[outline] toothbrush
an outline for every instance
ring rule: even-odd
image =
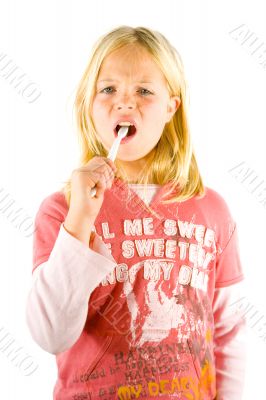
[[[107,157],[108,158],[112,160],[114,163],[114,161],[116,157],[121,140],[126,137],[129,127],[130,126],[123,126],[119,129],[118,134],[118,135],[115,139]],[[91,189],[90,193],[91,197],[94,197],[96,193],[96,188],[95,186]]]

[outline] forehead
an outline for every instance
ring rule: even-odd
[[[98,76],[98,81],[103,80],[115,80],[121,78],[130,78],[134,77],[134,79],[145,82],[151,82],[155,80],[160,81],[165,83],[165,78],[160,69],[154,61],[150,53],[144,48],[134,45],[130,45],[114,51],[107,56],[103,61]]]

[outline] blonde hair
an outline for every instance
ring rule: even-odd
[[[145,167],[133,183],[146,184],[150,183],[162,185],[170,182],[170,190],[166,194],[171,194],[170,199],[161,202],[165,204],[186,200],[196,195],[203,196],[205,189],[200,175],[191,141],[187,117],[187,90],[182,59],[177,51],[161,33],[144,27],[119,26],[99,38],[94,45],[86,68],[77,89],[74,105],[78,134],[78,139],[81,151],[80,160],[80,166],[84,166],[96,155],[106,157],[108,155],[104,147],[97,139],[94,125],[91,117],[92,105],[96,89],[96,83],[101,65],[105,58],[112,52],[131,44],[141,46],[147,50],[166,78],[167,86],[170,96],[175,95],[180,96],[181,104],[169,122],[165,124],[161,138],[148,157]],[[69,178],[62,189],[68,205],[70,204],[71,192],[71,178]],[[118,159],[114,161],[118,170],[116,174],[123,181],[127,181],[127,176]]]

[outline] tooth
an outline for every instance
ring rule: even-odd
[[[120,122],[119,125],[122,126],[128,126],[133,125],[129,122]]]

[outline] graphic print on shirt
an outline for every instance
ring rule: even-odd
[[[123,235],[119,235],[119,242],[106,221],[101,222],[103,240],[111,240],[107,245],[117,261],[117,266],[101,283],[97,289],[97,296],[92,294],[90,305],[90,319],[94,321],[94,329],[99,335],[102,331],[120,338],[104,342],[108,348],[103,347],[103,352],[94,366],[82,369],[77,379],[85,381],[90,390],[98,382],[104,383],[97,394],[102,399],[114,398],[108,391],[115,391],[119,399],[138,398],[149,396],[153,397],[162,394],[177,394],[182,392],[185,399],[199,399],[207,393],[211,394],[215,385],[214,362],[212,354],[212,315],[207,296],[208,280],[216,252],[214,231],[207,227],[180,220],[166,220],[162,222],[163,235],[153,231],[152,217],[122,221]],[[116,387],[107,388],[112,379],[121,384]],[[145,239],[139,239],[140,235],[145,235]],[[195,367],[191,371],[191,364]],[[132,263],[135,258],[138,262]]]
[[[183,221],[165,220],[163,224],[163,231],[165,238],[158,238],[158,234],[153,231],[153,222],[152,218],[142,218],[144,219],[128,220],[124,220],[124,239],[121,244],[121,258],[124,258],[125,263],[119,263],[118,268],[103,281],[103,284],[112,284],[116,282],[122,282],[127,280],[131,282],[135,281],[135,276],[139,269],[143,267],[143,278],[157,281],[162,273],[164,280],[170,280],[172,270],[177,259],[182,263],[180,267],[178,279],[180,284],[185,285],[189,284],[194,287],[207,291],[208,277],[208,272],[207,268],[211,260],[213,260],[216,253],[215,238],[215,234],[213,230],[202,225],[196,225],[187,221]],[[107,222],[102,224],[103,234],[105,239],[115,239],[115,234],[109,231],[109,227]],[[142,261],[129,266],[128,261],[137,256],[140,258],[151,257]],[[137,239],[142,235],[154,235],[156,238],[144,239]],[[178,228],[180,235],[179,239],[170,239],[169,236],[175,236]],[[110,249],[110,242],[108,246]]]
[[[169,394],[182,399],[205,399],[207,395],[212,396],[215,391],[215,382],[214,361],[212,355],[212,331],[208,328],[204,337],[200,328],[203,327],[202,321],[206,314],[206,322],[212,323],[212,315],[207,298],[204,294],[201,303],[197,302],[195,289],[189,288],[187,294],[183,289],[182,294],[176,297],[176,301],[186,307],[189,317],[186,321],[190,328],[190,339],[178,340],[174,332],[159,342],[147,341],[141,346],[135,346],[118,335],[109,341],[110,335],[103,343],[107,345],[102,347],[102,351],[99,358],[95,359],[92,365],[79,371],[77,381],[84,382],[91,393],[99,398],[111,400],[115,398],[123,399],[147,398]],[[195,366],[195,370],[191,370],[191,364]],[[195,321],[192,325],[190,321]],[[116,386],[112,382],[117,382]],[[115,392],[118,397],[114,397]]]

